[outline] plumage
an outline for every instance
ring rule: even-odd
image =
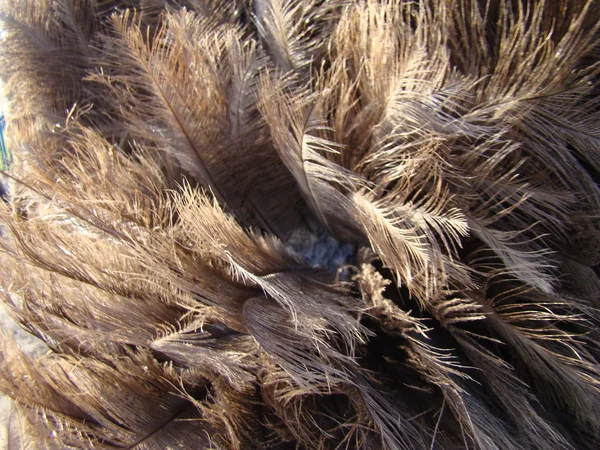
[[[599,106],[600,4],[595,0],[416,0],[6,0],[0,7],[0,73],[7,102],[7,140],[14,162],[4,173],[10,184],[6,202],[0,203],[0,282],[6,313],[39,342],[35,350],[23,347],[8,324],[0,340],[0,388],[15,404],[7,430],[9,448],[188,449],[531,449],[597,449],[600,445],[600,127]]]

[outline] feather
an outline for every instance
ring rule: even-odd
[[[292,73],[303,81],[307,81],[311,66],[319,63],[313,60],[319,56],[324,43],[318,35],[326,35],[327,30],[336,19],[340,8],[344,2],[339,0],[311,4],[297,0],[258,0],[252,3],[254,18],[259,35],[272,60],[283,73]]]
[[[304,198],[318,218],[335,236],[352,240],[360,238],[351,220],[352,204],[343,192],[361,186],[361,179],[349,171],[326,159],[322,154],[336,151],[334,144],[319,136],[319,131],[324,125],[319,118],[320,110],[318,100],[312,100],[308,94],[285,94],[285,78],[279,82],[264,78],[261,88],[261,109],[270,127],[275,146],[281,159],[294,177]],[[335,217],[335,221],[330,220]]]
[[[417,450],[435,448],[589,450],[599,448],[600,337],[599,322],[600,205],[597,114],[600,9],[594,0],[443,0],[439,1],[169,0],[10,0],[1,6],[0,75],[6,96],[7,142],[15,161],[4,173],[11,187],[0,209],[0,286],[7,324],[0,339],[0,388],[14,404],[8,435],[9,448],[209,448]]]

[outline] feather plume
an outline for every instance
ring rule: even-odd
[[[8,448],[164,449],[168,448],[421,450],[436,448],[590,450],[600,447],[600,190],[599,67],[600,7],[595,0],[422,0],[314,0],[6,0],[0,7],[0,74],[6,99],[7,141],[15,160],[5,174],[10,191],[0,206],[0,283],[3,304],[0,346],[0,389],[14,402],[7,428]]]

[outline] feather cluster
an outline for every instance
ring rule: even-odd
[[[0,389],[14,399],[15,412],[9,425],[9,448],[170,449],[596,449],[600,447],[600,64],[600,4],[592,0],[3,0],[1,11],[0,75],[5,85],[9,144],[13,157],[10,199],[0,205],[2,292],[7,311],[44,346],[36,352],[25,351],[6,333],[0,341]]]

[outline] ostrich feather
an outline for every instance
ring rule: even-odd
[[[0,388],[15,405],[7,429],[9,448],[188,449],[522,449],[596,449],[600,444],[600,283],[599,42],[600,7],[595,0],[532,1],[528,0],[329,0],[88,0],[7,0],[0,8],[0,74],[7,102],[7,141],[15,162],[4,173],[11,187],[0,209],[0,288],[8,322],[0,332]],[[22,345],[17,328],[39,342],[34,348]]]

